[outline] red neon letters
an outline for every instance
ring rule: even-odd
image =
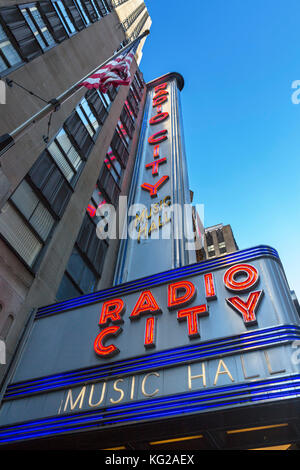
[[[166,89],[167,85],[167,82],[163,83],[159,85],[154,88],[154,92],[156,93],[160,90]]]
[[[110,300],[103,303],[102,310],[100,316],[99,325],[103,326],[104,325],[105,325],[110,321],[116,324],[123,323],[123,320],[121,316],[124,313],[125,309],[124,303],[122,299],[113,299],[115,300]]]
[[[168,96],[169,92],[166,90],[168,83],[166,82],[159,85],[154,88],[154,95],[152,101],[152,106],[153,108],[157,107],[156,112],[157,113],[150,118],[149,123],[151,126],[156,125],[164,121],[169,117],[169,113],[167,111],[163,112],[162,109],[162,104],[168,100]],[[148,139],[148,143],[155,146],[153,153],[153,161],[148,163],[145,165],[146,169],[152,168],[152,177],[159,175],[159,165],[167,162],[167,158],[161,158],[155,161],[155,159],[159,158],[159,144],[163,142],[168,139],[168,129],[163,129],[151,135]],[[151,197],[156,197],[158,189],[169,179],[169,175],[164,175],[154,184],[144,182],[141,186],[142,189],[148,191]]]
[[[145,332],[145,336],[144,345],[146,349],[155,347],[154,334],[155,322],[155,318],[153,317],[149,317],[146,321]]]
[[[230,306],[234,308],[237,312],[241,314],[244,322],[246,326],[252,325],[257,323],[256,315],[255,314],[260,300],[263,294],[262,290],[256,291],[251,293],[248,298],[246,302],[245,302],[237,296],[227,299],[226,300]]]
[[[154,149],[153,150],[153,158],[155,159],[159,157],[159,145],[155,145]]]
[[[181,310],[178,311],[177,316],[178,321],[187,320],[188,332],[188,336],[191,338],[196,338],[200,336],[199,330],[198,327],[198,316],[206,316],[208,315],[208,311],[207,306],[204,304],[197,306],[193,307],[189,307],[185,309]]]
[[[165,129],[160,131],[159,131],[152,135],[148,138],[148,143],[152,145],[155,144],[157,144],[166,140],[167,140],[168,137],[164,134],[167,134],[168,131]]]
[[[255,267],[251,265],[247,264],[239,264],[232,267],[227,270],[224,276],[224,283],[226,287],[230,290],[235,291],[241,291],[246,290],[252,287],[257,283],[259,276],[257,271]],[[241,274],[246,275],[246,279],[239,281],[235,279]]]
[[[259,275],[257,270],[254,266],[247,264],[240,264],[233,266],[227,270],[224,276],[224,284],[226,288],[232,291],[239,292],[247,291],[251,288],[255,286],[259,279]],[[246,301],[237,296],[226,299],[227,303],[241,315],[246,326],[256,324],[256,313],[260,299],[262,298],[263,291],[259,290],[251,293]],[[236,278],[241,275],[243,275],[243,279],[239,280]]]
[[[168,286],[168,307],[170,310],[175,309],[179,306],[184,306],[190,304],[194,299],[196,294],[196,290],[192,282],[188,281],[178,281],[180,282],[173,283]]]
[[[156,301],[151,291],[149,290],[148,290],[141,293],[139,298],[130,316],[130,319],[136,318],[140,316],[142,314],[146,314],[150,313],[152,314],[161,313],[161,310]]]
[[[153,116],[149,121],[150,124],[153,125],[157,124],[165,120],[169,117],[169,113],[167,112],[162,112]]]
[[[207,300],[211,300],[216,299],[216,294],[215,290],[214,283],[213,275],[210,273],[204,275],[205,290],[206,294],[206,298]]]
[[[216,299],[216,293],[213,273],[205,273],[203,277],[202,285],[199,281],[181,280],[170,283],[166,286],[167,294],[164,301],[161,295],[159,300],[152,290],[147,289],[138,294],[132,308],[127,317],[133,323],[142,321],[141,318],[146,315],[144,335],[144,345],[146,349],[155,347],[159,321],[157,314],[171,315],[168,321],[172,322],[173,313],[176,309],[178,322],[186,321],[187,327],[187,334],[190,339],[200,338],[199,319],[209,315],[208,306],[205,304],[193,305],[197,296],[197,289],[201,289],[200,295],[211,301]],[[119,325],[123,320],[126,306],[122,298],[108,299],[103,302],[100,314],[99,325],[101,329],[94,342],[94,350],[97,355],[104,358],[111,357],[119,352],[117,345],[106,343],[111,336],[115,338],[123,331]],[[247,264],[238,264],[231,267],[225,272],[223,280],[226,288],[237,292],[242,295],[255,285],[259,279],[258,271],[254,266]],[[246,327],[256,324],[257,320],[256,314],[263,295],[263,290],[257,290],[246,294],[246,299],[237,295],[225,299],[228,306],[238,312]],[[226,312],[224,308],[224,322],[226,318]],[[137,337],[136,341],[143,340]]]
[[[94,349],[97,355],[107,358],[119,353],[119,350],[115,345],[111,344],[109,346],[105,346],[103,345],[103,341],[107,338],[111,336],[116,336],[120,334],[122,330],[122,328],[118,326],[110,326],[101,331],[97,336],[94,343]]]
[[[166,175],[162,177],[161,177],[159,181],[157,181],[157,183],[153,185],[148,183],[143,183],[141,186],[142,189],[148,191],[149,191],[151,197],[156,197],[158,189],[170,178],[168,177],[170,176]]]
[[[158,174],[158,168],[160,164],[166,163],[167,159],[166,158],[163,158],[155,160],[154,161],[147,164],[145,166],[148,170],[148,168],[152,168],[152,175],[154,176]]]

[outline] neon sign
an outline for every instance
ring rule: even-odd
[[[178,322],[186,322],[187,327],[186,334],[190,340],[200,337],[200,324],[203,318],[209,316],[209,306],[204,303],[197,304],[197,292],[201,286],[189,280],[181,280],[167,284],[166,290],[167,302],[167,310],[163,309],[151,289],[145,290],[137,294],[134,306],[129,314],[129,320],[134,321],[142,321],[142,317],[146,316],[144,338],[144,349],[155,348],[155,343],[158,325],[157,315],[170,315],[170,321],[173,321],[174,311]],[[115,337],[123,331],[121,326],[126,309],[125,302],[121,297],[104,301],[100,314],[99,327],[103,328],[97,336],[94,343],[94,350],[101,358],[110,357],[121,352],[114,344],[106,344],[111,336]],[[223,284],[226,290],[233,290],[236,294],[247,292],[259,283],[259,273],[253,265],[243,263],[235,265],[226,270],[223,279]],[[256,290],[250,293],[245,301],[237,295],[226,298],[226,304],[240,315],[246,327],[256,324],[256,315],[264,290]],[[217,301],[217,293],[212,272],[203,275],[203,284],[206,301]]]
[[[157,107],[155,115],[150,118],[149,122],[150,126],[154,126],[168,119],[169,115],[167,111],[162,112],[162,103],[167,102],[169,93],[166,89],[168,84],[164,83],[154,87],[154,96],[152,100],[152,106],[153,108]],[[152,134],[148,139],[148,145],[154,145],[153,160],[145,165],[146,169],[152,168],[152,177],[159,175],[159,166],[167,162],[167,158],[165,157],[159,158],[159,144],[168,139],[168,133],[167,129],[163,129]],[[161,186],[169,180],[169,175],[164,175],[154,184],[144,182],[141,186],[142,189],[149,192],[151,198],[156,197]]]
[[[140,243],[142,233],[147,238],[152,232],[161,228],[166,224],[172,220],[170,218],[165,210],[171,203],[171,196],[167,196],[158,203],[151,204],[150,210],[144,208],[141,213],[136,213],[135,218],[135,226],[138,231],[137,242]],[[155,216],[158,216],[158,220],[155,220]],[[148,224],[149,218],[151,223]]]

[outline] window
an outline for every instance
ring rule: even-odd
[[[96,1],[92,0],[91,1],[87,3],[92,5],[96,15],[97,19],[101,19],[102,16],[101,15],[99,9],[100,8],[96,6]],[[90,15],[93,19],[93,14],[91,9],[88,5],[87,8],[88,8],[90,12]]]
[[[110,11],[106,2],[104,1],[106,0],[94,0],[98,3],[97,4],[102,16],[106,16]]]
[[[40,1],[38,4],[38,8],[41,14],[45,21],[49,26],[51,34],[57,43],[61,42],[68,38],[68,35],[64,26],[63,22],[60,17],[53,5],[50,1]]]
[[[140,70],[139,69],[136,71],[135,78],[138,85],[141,90],[144,88],[145,84],[143,77],[143,76]]]
[[[10,199],[23,215],[30,224],[35,231],[41,238],[44,242],[46,240],[54,223],[54,219],[27,182],[24,180],[19,186]]]
[[[0,24],[0,72],[1,72],[22,62],[21,58],[12,45],[5,32],[2,26]]]
[[[37,160],[29,172],[27,176],[33,187],[42,195],[57,218],[61,217],[70,198],[73,191],[62,172],[54,160],[47,151],[44,151]]]
[[[32,6],[25,8],[21,6],[21,11],[27,23],[39,44],[42,49],[44,50],[56,44],[56,43],[49,31],[38,10],[36,6]]]
[[[74,25],[70,15],[68,13],[62,1],[58,0],[52,1],[52,2],[58,15],[62,22],[69,36],[76,32],[76,29]]]
[[[121,165],[117,159],[115,155],[113,155],[113,151],[112,150],[110,146],[106,156],[107,157],[104,162],[107,168],[111,173],[116,183],[120,186],[121,184],[121,180],[123,171]]]
[[[96,213],[98,208],[102,206],[107,203],[107,202],[104,196],[100,190],[98,186],[96,186],[94,190],[92,195],[91,200],[87,207],[87,211],[91,218],[95,217],[96,225],[98,222],[98,217]]]
[[[84,7],[81,1],[82,0],[75,0],[76,5],[77,5],[83,19],[86,25],[89,25],[91,22],[85,11]]]
[[[130,38],[130,42],[131,41],[138,37],[144,25],[148,18],[148,12],[146,12],[142,17],[135,28],[133,33]]]
[[[109,100],[107,101],[111,104],[114,100],[118,92],[119,88],[120,87],[115,87],[111,85],[108,89],[107,93],[104,96]]]
[[[14,317],[13,314],[9,314],[6,319],[0,333],[1,338],[5,340],[7,337],[14,321]]]
[[[120,126],[122,133],[122,134],[127,142],[128,144],[129,142],[128,138],[131,139],[133,135],[134,129],[134,121],[130,113],[130,111],[128,107],[125,103],[120,116],[121,125]]]
[[[145,4],[141,4],[134,10],[132,14],[127,17],[126,19],[122,24],[123,27],[126,32],[129,28],[134,22],[146,7]]]
[[[110,3],[100,0],[42,0],[38,2],[19,5],[6,6],[0,8],[0,73],[33,59],[47,50],[88,26],[92,23],[100,20],[112,10]]]
[[[125,3],[129,0],[112,0],[112,3],[114,7],[116,7],[123,4],[124,3]]]
[[[29,266],[33,266],[49,235],[56,221],[28,183],[24,180],[19,186],[6,204],[0,216],[0,225],[2,234],[19,255]]]
[[[207,248],[209,258],[210,257],[211,257],[215,256],[215,252],[214,245],[209,245]]]
[[[81,15],[78,7],[74,2],[73,0],[64,0],[64,5],[68,14],[68,15],[71,19],[73,24],[75,27],[77,31],[81,31],[85,26]]]
[[[82,295],[83,294],[79,288],[75,285],[66,273],[65,273],[60,284],[58,291],[56,295],[57,300],[61,301],[64,300]]]
[[[35,36],[24,17],[20,9],[16,6],[9,6],[0,8],[0,16],[7,29],[9,33],[9,37],[16,47],[18,53],[22,59],[28,61],[33,59],[42,53],[42,50]]]
[[[84,98],[76,108],[76,110],[80,117],[83,123],[87,129],[91,137],[93,137],[98,129],[99,128],[99,124],[88,103],[86,99]]]
[[[208,232],[205,234],[206,238],[206,242],[207,246],[208,256],[211,257],[215,256],[215,251],[213,239],[212,234],[209,232]]]
[[[74,247],[65,272],[60,285],[56,296],[58,300],[63,300],[81,295],[90,293],[94,291],[96,286],[99,279],[99,275],[98,277],[89,266],[87,262],[84,258],[80,253],[76,247]]]
[[[224,238],[223,231],[221,229],[217,229],[216,232],[217,239],[219,243],[220,243],[224,242]]]
[[[103,268],[104,261],[108,247],[106,240],[100,240],[97,236],[96,229],[98,218],[90,217],[89,210],[84,218],[74,247],[68,263],[66,271],[62,279],[57,295],[57,299],[60,300],[92,292],[95,290]],[[99,191],[94,191],[93,195],[99,200]],[[92,199],[89,207],[91,208],[96,201]]]
[[[214,245],[212,234],[209,232],[207,232],[206,235],[206,240],[207,246],[212,245]]]
[[[79,288],[85,293],[92,292],[94,289],[97,281],[97,277],[87,265],[82,256],[78,251],[78,249],[74,248],[67,266],[67,271],[68,273]]]
[[[76,110],[74,110],[70,117],[65,121],[64,128],[69,137],[75,145],[78,150],[83,158],[87,159],[92,149],[94,142],[89,132]]]
[[[123,167],[124,169],[126,166],[129,154],[127,147],[129,142],[129,138],[124,128],[121,129],[118,125],[111,141],[111,148],[113,152],[114,155],[116,156]],[[120,125],[123,127],[121,122]],[[126,134],[124,137],[124,133]]]
[[[81,166],[83,161],[69,139],[64,129],[61,129],[52,143],[48,147],[47,149],[68,181],[71,182]]]
[[[131,86],[127,97],[126,103],[128,107],[131,114],[132,118],[137,117],[139,108],[138,104],[139,104],[138,100],[134,95],[134,93]]]
[[[225,242],[220,242],[218,246],[219,246],[220,255],[221,254],[226,253],[226,247]]]
[[[86,101],[89,108],[88,115],[91,113],[95,116],[99,124],[99,125],[103,125],[104,122],[108,114],[108,110],[109,106],[108,103],[102,93],[97,90],[93,89],[88,91],[85,96]],[[97,126],[96,121],[93,125],[96,130]],[[94,119],[91,120],[94,121]]]
[[[103,164],[97,183],[103,195],[105,195],[105,199],[112,203],[113,205],[117,206],[120,192],[120,188],[107,165],[108,164]]]
[[[136,99],[139,103],[141,101],[142,97],[142,89],[144,88],[141,88],[137,80],[136,75],[135,75],[131,85],[133,91]]]
[[[96,5],[96,1],[94,0],[75,0],[76,3],[81,13],[85,23],[88,25],[92,22],[98,21],[104,16],[100,14],[100,10],[98,6]]]

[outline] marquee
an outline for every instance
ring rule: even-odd
[[[4,443],[102,428],[106,429],[138,422],[149,423],[160,420],[223,409],[234,410],[241,406],[249,406],[295,396],[300,385],[299,366],[293,359],[293,342],[300,338],[300,326],[283,269],[276,251],[269,246],[259,246],[214,259],[163,272],[87,295],[39,308],[33,316],[26,340],[21,346],[6,389],[0,413],[0,443]]]

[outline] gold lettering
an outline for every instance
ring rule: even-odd
[[[153,209],[153,213],[156,214],[159,212],[159,205],[160,204],[156,203],[151,206]]]
[[[135,381],[135,376],[133,376],[132,379],[131,388],[130,399],[132,400],[134,399],[134,395]]]
[[[106,382],[103,382],[102,386],[102,390],[100,399],[97,403],[93,404],[92,401],[93,396],[94,392],[94,388],[95,386],[94,384],[92,385],[89,397],[89,401],[88,403],[90,407],[95,407],[100,405],[103,401],[105,393],[106,387]]]
[[[145,208],[140,215],[137,213],[136,212],[135,223],[135,227],[136,227],[144,220],[145,214]]]
[[[167,212],[164,213],[165,217],[164,224],[165,224],[171,221],[171,218],[168,218],[168,216]]]
[[[144,233],[145,238],[147,238],[147,234],[148,224],[146,223],[143,229],[139,228],[138,236],[137,240],[139,244],[140,240],[140,238],[142,233]]]
[[[81,390],[74,403],[73,400],[72,389],[69,389],[66,400],[64,408],[64,411],[66,411],[68,404],[69,400],[70,402],[70,409],[73,410],[77,405],[79,401],[80,405],[79,403],[79,409],[83,408],[82,407],[83,401],[85,394],[86,390],[86,386],[84,386]]]
[[[160,374],[156,372],[153,372],[149,373],[143,378],[141,386],[142,392],[144,396],[149,397],[155,396],[159,391],[159,389],[157,389],[153,392],[151,393],[147,393],[145,390],[145,384],[147,379],[152,375],[159,377],[160,375]]]
[[[269,356],[267,352],[268,351],[264,351],[264,353],[266,361],[269,374],[272,375],[286,372],[286,369],[282,369],[277,371],[273,371],[271,365]]]
[[[206,387],[206,377],[205,364],[206,363],[202,362],[202,374],[195,375],[191,375],[191,367],[189,364],[188,369],[188,386],[189,390],[192,390],[192,380],[198,378],[202,378],[203,380],[203,387]]]
[[[243,374],[245,379],[251,379],[259,377],[259,374],[254,375],[250,376],[248,376],[246,375],[246,371],[244,359],[242,355],[240,357],[242,366]]]
[[[116,404],[120,402],[124,397],[124,391],[121,389],[117,387],[117,383],[125,381],[123,379],[119,379],[115,381],[113,386],[114,390],[120,393],[120,398],[117,400],[113,400],[115,399],[110,398],[110,402],[114,404]]]
[[[234,381],[234,380],[224,361],[221,359],[219,362],[216,374],[214,381],[214,385],[216,385],[217,384],[218,376],[222,374],[227,374],[233,383]],[[224,370],[221,370],[221,368],[222,366]]]
[[[152,213],[152,207],[151,205],[150,210],[148,215],[148,211],[146,211],[146,217],[147,219],[151,219]]]
[[[149,229],[148,235],[149,233],[149,236],[151,232],[158,229],[157,228],[157,227],[154,220],[153,220]]]
[[[165,206],[169,206],[171,203],[171,198],[170,196],[166,196],[163,201],[164,205]]]

